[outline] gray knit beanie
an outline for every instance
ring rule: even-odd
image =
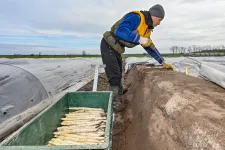
[[[159,4],[157,4],[153,6],[149,9],[149,11],[151,15],[151,16],[155,16],[163,19],[165,15],[164,8]]]

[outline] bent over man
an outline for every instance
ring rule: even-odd
[[[166,68],[172,68],[172,65],[166,63],[162,56],[155,46],[153,42],[150,38],[152,32],[155,27],[159,25],[164,18],[165,14],[164,9],[161,5],[158,4],[153,6],[147,11],[133,11],[126,14],[112,26],[110,31],[106,31],[103,35],[100,48],[101,48],[101,54],[103,63],[106,64],[105,71],[108,79],[109,85],[109,90],[113,92],[113,103],[114,109],[118,110],[122,107],[121,103],[118,98],[119,95],[121,95],[123,90],[121,82],[122,76],[122,59],[121,54],[125,52],[125,47],[132,48],[140,44],[147,52],[150,55],[157,61],[161,64]]]

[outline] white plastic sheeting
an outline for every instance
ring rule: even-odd
[[[1,110],[0,117],[0,122],[4,121],[4,120],[8,119],[9,116],[13,116],[19,113],[29,107],[38,103],[42,100],[48,98],[48,95],[42,84],[35,76],[24,70],[14,66],[6,65],[1,65],[0,63],[0,71],[1,69],[0,78],[0,109]]]
[[[90,81],[90,77],[93,76],[95,68],[90,66],[93,64],[102,64],[101,58],[92,58],[52,59],[2,59],[0,61],[0,139],[12,132],[15,125],[20,126],[30,117],[38,113],[61,96],[67,91],[73,91],[84,85],[86,83]],[[205,79],[212,81],[225,88],[225,64],[225,57],[214,57],[186,58],[181,57],[179,58],[166,58],[166,61],[173,64],[175,71],[183,72],[196,77],[202,77]],[[138,63],[152,63],[159,65],[154,59],[149,58],[127,58],[125,68],[127,72],[132,66],[132,64]],[[31,114],[28,118],[27,114]]]
[[[217,84],[224,88],[225,88],[225,57],[194,57],[190,58],[186,57],[180,57],[176,58],[167,58],[165,59],[167,63],[171,63],[174,67],[174,71],[181,72],[186,73],[184,74],[190,75],[196,77],[202,78],[206,80],[208,80]],[[125,71],[127,71],[132,68],[133,64],[148,64],[161,65],[153,59],[145,57],[143,58],[139,58],[131,57],[126,59],[126,62]]]
[[[101,64],[101,58],[74,58],[72,59],[0,59],[0,123],[14,116],[39,103],[43,100],[53,96],[60,93],[68,88],[77,84],[85,80],[94,74],[94,68],[90,66],[93,64]]]
[[[224,88],[225,88],[225,67],[221,68],[219,65],[207,63],[202,63],[200,68],[200,72],[203,77],[205,77],[211,81],[215,83],[216,83]]]

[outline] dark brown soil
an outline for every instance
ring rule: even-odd
[[[224,150],[225,148],[225,95],[225,90],[213,83],[186,75],[181,73],[170,71],[166,69],[154,68],[143,66],[135,66],[125,77],[125,84],[129,91],[123,96],[123,102],[128,103],[125,111],[115,114],[115,119],[113,131],[113,150],[198,150],[202,149],[207,150]],[[105,74],[101,74],[99,80],[98,91],[103,91],[107,89],[107,79]],[[92,82],[79,90],[91,91],[93,84]]]
[[[103,74],[99,74],[98,81],[97,91],[106,91],[108,86],[108,83],[107,78],[105,73],[101,73]],[[92,91],[93,87],[93,80],[87,84],[77,91]]]

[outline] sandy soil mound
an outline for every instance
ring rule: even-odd
[[[130,71],[127,76],[126,83],[129,88],[125,96],[129,102],[123,124],[125,124],[126,128],[124,132],[125,136],[125,141],[123,149],[130,150],[198,150],[202,149],[207,150],[225,150],[225,120],[224,122],[225,114],[225,90],[222,88],[212,83],[196,78],[184,75],[184,74],[166,70],[167,69],[157,69],[147,68],[143,66],[137,66]]]
[[[146,66],[136,66],[126,74],[125,81],[128,91],[124,96],[123,100],[127,104],[127,108],[125,111],[115,114],[115,119],[113,131],[113,150],[225,150],[225,144],[225,93],[224,89],[210,82],[182,74],[177,72],[169,71],[165,69],[158,69],[146,68]],[[107,90],[107,79],[105,74],[101,74],[99,77],[98,91]],[[81,89],[82,90],[88,91],[92,90],[93,82],[91,82]]]

